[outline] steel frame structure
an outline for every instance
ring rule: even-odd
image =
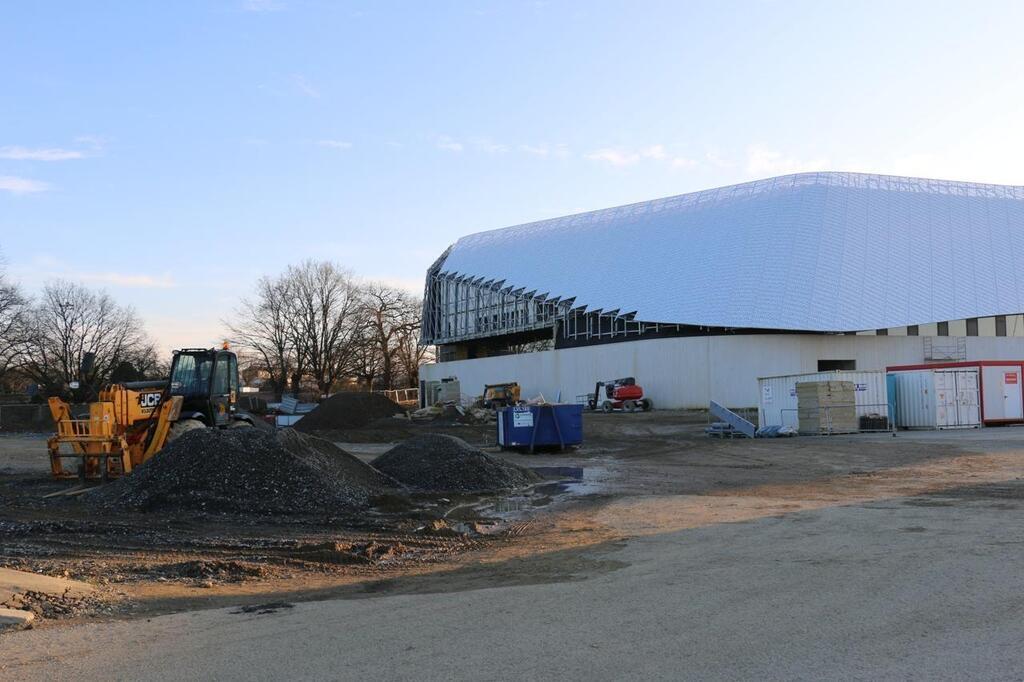
[[[574,299],[549,298],[548,294],[507,286],[505,282],[464,275],[441,273],[440,267],[447,255],[447,250],[428,270],[425,289],[421,333],[421,344],[438,345],[550,329],[553,340],[556,336],[565,340],[578,341],[602,340],[619,337],[632,337],[669,330],[678,331],[685,325],[654,323],[635,320],[635,312],[623,313],[619,311],[586,310],[586,306],[574,306]]]

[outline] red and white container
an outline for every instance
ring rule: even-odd
[[[981,360],[920,365],[891,366],[886,369],[890,374],[912,372],[958,369],[971,369],[977,371],[980,414],[980,421],[986,425],[1024,423],[1024,361],[988,360]]]

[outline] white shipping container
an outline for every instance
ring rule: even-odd
[[[855,386],[855,404],[857,417],[873,414],[889,417],[890,413],[886,388],[886,372],[882,370],[860,371],[836,371],[820,372],[759,378],[759,426],[788,426],[798,428],[796,383],[801,382],[828,381],[846,381],[853,382]]]
[[[979,382],[978,368],[951,368],[947,369],[921,370],[893,372],[896,394],[896,425],[902,428],[923,429],[973,428],[981,425]]]

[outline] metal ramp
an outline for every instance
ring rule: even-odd
[[[710,401],[709,410],[715,417],[730,425],[736,431],[750,438],[755,438],[756,427],[752,423],[735,413],[714,401]]]

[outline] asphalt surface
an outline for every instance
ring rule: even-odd
[[[966,679],[1021,679],[1024,675],[1024,540],[1023,481],[987,488],[842,506],[640,537],[573,552],[572,557],[530,559],[552,568],[532,571],[532,584],[517,584],[512,574],[488,588],[466,590],[432,581],[429,593],[394,595],[368,590],[361,598],[305,603],[263,614],[221,610],[183,613],[144,620],[36,630],[0,639],[0,678],[7,679],[509,679]]]

